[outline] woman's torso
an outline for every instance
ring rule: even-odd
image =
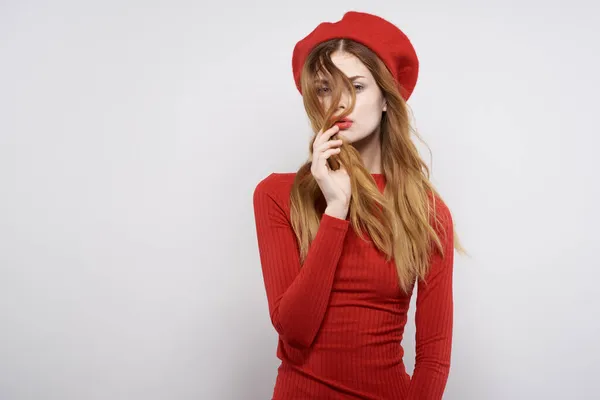
[[[273,400],[308,399],[401,399],[405,397],[410,379],[402,362],[404,353],[401,343],[412,293],[403,294],[399,286],[396,268],[393,260],[387,261],[365,234],[364,241],[350,228],[346,236],[342,254],[337,266],[334,283],[322,325],[311,347],[307,349],[292,348],[280,339],[277,353],[282,362],[279,366]],[[381,191],[385,182],[376,179]]]

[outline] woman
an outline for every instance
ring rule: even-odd
[[[271,320],[279,336],[277,355],[281,360],[272,399],[441,399],[446,384],[450,365],[453,317],[452,276],[454,247],[461,249],[455,236],[451,214],[429,181],[429,171],[410,138],[411,131],[406,103],[415,86],[418,72],[418,59],[408,38],[396,27],[382,18],[366,13],[348,12],[337,23],[322,23],[295,46],[292,63],[295,80],[316,135],[311,142],[311,159],[295,173],[273,173],[258,184],[253,197],[259,251]],[[416,362],[412,378],[405,370],[401,342],[412,292],[417,281],[418,285],[416,305]]]

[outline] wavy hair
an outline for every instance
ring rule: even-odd
[[[430,181],[430,171],[419,155],[418,151],[411,139],[411,132],[423,143],[422,139],[410,124],[408,107],[401,94],[401,88],[380,58],[366,46],[348,39],[334,39],[319,44],[308,57],[301,74],[301,84],[304,106],[315,134],[310,142],[309,152],[312,159],[312,146],[317,132],[328,129],[338,120],[350,114],[355,106],[356,96],[354,86],[345,74],[336,67],[331,58],[332,52],[344,52],[354,55],[369,69],[387,101],[387,111],[383,113],[380,128],[381,132],[382,170],[387,182],[383,194],[379,190],[373,177],[363,164],[360,154],[351,144],[344,141],[340,153],[332,155],[328,160],[329,166],[336,171],[342,163],[348,172],[352,188],[349,215],[351,225],[360,238],[365,231],[378,249],[385,254],[388,261],[394,258],[400,287],[405,293],[409,292],[416,279],[424,279],[429,269],[431,252],[437,250],[443,255],[444,251],[438,230],[444,223],[436,212],[439,208],[435,203],[442,200]],[[291,223],[299,244],[300,256],[302,264],[315,237],[326,206],[326,202],[316,181],[310,171],[311,161],[307,161],[297,172],[291,191]],[[323,75],[332,85],[332,101],[327,109],[320,103],[316,78]],[[351,94],[351,104],[342,114],[336,115],[336,107],[344,91]],[[453,246],[460,252],[465,252],[455,234]],[[344,139],[335,134],[333,139]]]

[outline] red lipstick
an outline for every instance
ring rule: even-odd
[[[341,129],[349,129],[352,125],[353,121],[347,118],[343,118],[343,119],[336,121],[335,125],[336,125]]]

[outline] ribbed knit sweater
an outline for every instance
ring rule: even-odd
[[[453,227],[450,212],[440,198],[436,199],[436,210],[442,222],[439,232],[445,251],[445,258],[436,251],[431,255],[430,268],[425,281],[418,280],[415,316],[416,334],[416,360],[412,377],[404,370],[402,341],[410,301],[414,288],[406,295],[400,290],[394,260],[387,261],[365,233],[366,241],[357,236],[350,224],[349,217],[344,220],[323,213],[319,228],[302,267],[299,261],[299,247],[290,223],[290,193],[295,173],[273,173],[261,181],[254,190],[253,200],[259,253],[271,321],[279,336],[277,356],[280,360],[272,400],[342,399],[403,400],[433,400],[442,398],[449,372],[451,353],[453,314],[452,280],[453,266]],[[382,192],[386,182],[384,174],[371,174]]]

